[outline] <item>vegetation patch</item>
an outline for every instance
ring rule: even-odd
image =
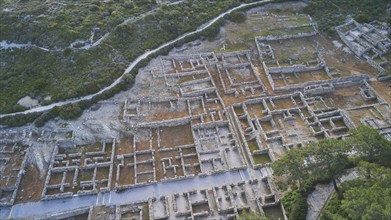
[[[314,0],[309,2],[309,5],[305,9],[305,13],[307,13],[314,17],[318,24],[320,30],[328,33],[333,35],[335,32],[334,27],[339,25],[343,23],[348,16],[352,16],[356,21],[360,23],[373,21],[374,20],[378,20],[387,22],[390,24],[391,20],[389,0],[353,0],[355,1],[347,0]]]
[[[154,11],[137,20],[116,27],[106,39],[98,46],[87,50],[67,49],[63,51],[55,51],[49,52],[33,47],[17,49],[8,49],[0,51],[2,62],[0,69],[0,83],[1,87],[0,108],[1,114],[24,110],[16,104],[19,99],[27,95],[40,101],[40,104],[45,105],[50,103],[94,93],[108,85],[121,75],[127,64],[146,51],[155,48],[164,43],[175,38],[180,35],[194,30],[202,24],[221,13],[246,1],[233,0],[212,2],[206,1],[186,1],[179,4],[168,6],[162,6],[161,10]],[[10,25],[8,20],[15,19],[13,24],[20,21],[9,14],[12,18],[1,19],[1,25],[6,27],[2,34],[3,39],[18,42],[30,42],[38,44],[41,42],[34,41],[34,33],[42,29],[33,25],[26,34],[14,31],[25,38],[20,40],[9,34],[3,34]],[[219,30],[221,23],[217,23],[202,34],[212,38],[218,34],[215,30]],[[20,7],[18,12],[26,16],[32,13],[27,7]],[[42,19],[51,20],[53,16],[63,19],[59,13]],[[76,34],[71,41],[77,40],[84,34]],[[50,29],[48,35],[61,36],[62,33],[51,33]],[[97,13],[93,11],[81,13],[84,15]],[[67,45],[70,41],[62,39],[63,45]],[[115,22],[110,26],[114,26],[121,22]],[[114,13],[119,10],[112,10],[110,16]],[[45,7],[45,3],[36,3]],[[90,32],[88,26],[82,26]],[[45,96],[51,98],[45,100]],[[43,12],[36,12],[38,15]],[[77,13],[72,15],[77,17]],[[43,35],[38,32],[38,36]],[[12,4],[8,1],[7,5]],[[48,9],[39,9],[44,11]]]
[[[293,35],[302,33],[306,33],[314,31],[313,27],[311,26],[305,26],[303,27],[292,28],[286,29],[280,29],[266,30],[261,33],[260,36],[270,36],[287,35]]]
[[[387,219],[391,217],[389,211],[391,201],[389,196],[380,197],[380,195],[389,194],[389,184],[385,184],[391,181],[390,169],[391,165],[389,158],[391,158],[391,142],[387,140],[375,130],[364,126],[360,126],[350,131],[351,137],[345,140],[323,139],[316,143],[312,143],[305,147],[293,149],[289,151],[272,165],[273,170],[276,176],[284,175],[287,179],[287,183],[291,186],[291,190],[286,192],[282,200],[290,219],[304,219],[307,212],[307,196],[313,191],[316,184],[332,182],[338,197],[332,199],[324,214],[324,219],[338,219],[342,218],[357,219],[361,216],[366,216],[370,219]],[[362,173],[365,179],[360,178],[347,182],[338,187],[336,179],[346,173],[348,169],[354,167]],[[373,194],[371,193],[378,190],[371,199],[367,200]],[[354,211],[358,206],[360,211]]]

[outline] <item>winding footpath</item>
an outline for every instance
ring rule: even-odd
[[[0,119],[7,116],[12,116],[20,114],[26,114],[30,113],[47,111],[57,106],[61,106],[74,103],[77,103],[84,100],[90,100],[94,97],[103,93],[106,91],[111,89],[120,83],[126,74],[127,74],[142,60],[166,47],[171,45],[187,37],[201,32],[211,26],[226,15],[232,12],[240,9],[245,7],[255,5],[261,3],[271,2],[273,0],[260,0],[255,2],[242,4],[227,11],[222,13],[218,16],[201,26],[197,29],[195,31],[189,32],[180,36],[173,40],[167,42],[163,44],[156,48],[146,52],[138,57],[132,62],[131,62],[122,75],[118,78],[110,85],[104,88],[96,93],[74,99],[71,99],[55,103],[45,106],[41,106],[29,109],[25,111],[6,114],[0,115]]]

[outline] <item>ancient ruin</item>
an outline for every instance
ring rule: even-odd
[[[385,76],[386,70],[390,68],[387,60],[383,56],[388,50],[391,45],[391,40],[386,36],[389,30],[387,24],[375,21],[369,23],[361,24],[357,22],[353,19],[351,19],[344,24],[336,27],[337,32],[343,42],[352,50],[354,54],[366,60],[372,66],[378,70],[380,76]]]
[[[35,217],[54,219],[78,218],[93,219],[237,219],[243,211],[263,214],[270,219],[287,219],[278,191],[273,182],[273,175],[269,165],[280,158],[285,152],[324,138],[342,139],[348,136],[348,130],[362,124],[373,127],[391,141],[391,104],[372,83],[378,75],[383,77],[385,70],[389,65],[382,55],[387,51],[391,43],[384,35],[388,30],[380,23],[360,24],[352,20],[336,28],[341,39],[354,54],[368,63],[359,60],[352,54],[341,51],[347,58],[341,61],[331,53],[335,48],[327,46],[328,42],[318,33],[316,25],[308,15],[291,13],[282,16],[259,8],[247,12],[249,25],[261,21],[272,25],[268,28],[262,27],[251,35],[247,33],[249,48],[230,51],[230,44],[227,38],[221,50],[197,50],[197,44],[175,49],[166,56],[159,56],[142,69],[136,79],[135,90],[122,92],[119,96],[99,103],[90,109],[76,122],[54,122],[55,129],[36,129],[26,128],[21,132],[2,131],[0,138],[0,163],[1,183],[0,194],[1,218]],[[36,176],[39,193],[38,199],[22,197],[15,201],[26,171],[26,161],[29,155],[33,158],[45,148],[51,149],[39,164],[47,164],[38,168],[43,178]],[[50,204],[56,204],[58,210],[31,210],[31,215],[23,212],[24,204],[39,207]],[[362,65],[352,71],[345,69],[358,64]],[[62,202],[69,205],[58,208]]]
[[[0,149],[0,172],[1,176],[0,183],[0,206],[6,206],[11,205],[14,203],[18,189],[20,185],[21,179],[25,171],[24,169],[26,165],[27,156],[29,152],[29,147],[24,140],[29,134],[25,132],[20,133],[18,132],[13,133],[1,134]]]

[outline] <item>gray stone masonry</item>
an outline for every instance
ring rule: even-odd
[[[41,196],[41,199],[46,200],[71,197],[75,194],[72,192],[65,192],[65,189],[74,189],[75,187],[79,188],[76,195],[81,196],[95,194],[99,192],[105,192],[110,191],[113,168],[115,145],[115,139],[108,144],[111,144],[111,151],[107,152],[106,148],[107,142],[102,142],[102,148],[100,151],[71,153],[65,154],[59,154],[59,148],[63,148],[70,149],[78,147],[74,144],[62,142],[61,143],[57,142],[54,149],[53,154],[48,170],[47,176]],[[55,173],[62,174],[62,178],[60,184],[48,184]],[[101,179],[97,179],[97,172],[102,168],[108,168],[107,178]],[[80,173],[88,170],[93,173],[90,180],[80,180]],[[66,178],[69,172],[73,172],[72,183],[65,182],[67,178]],[[48,189],[53,190],[58,190],[58,193],[48,194]],[[85,157],[84,161],[81,163],[80,159],[83,155]],[[97,185],[99,184],[103,184],[106,186],[101,186],[98,190]],[[107,156],[107,161],[103,158]],[[69,161],[73,164],[72,166]]]
[[[363,58],[372,66],[378,70],[381,77],[385,72],[384,66],[388,65],[387,60],[382,57],[388,50],[391,46],[391,40],[380,30],[371,24],[361,24],[352,19],[350,19],[345,23],[337,27],[336,28],[338,34],[341,39],[358,57]],[[382,63],[377,63],[375,59],[380,59]],[[371,52],[374,55],[370,55]]]

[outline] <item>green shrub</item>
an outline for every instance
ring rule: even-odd
[[[232,22],[238,23],[242,23],[246,21],[247,17],[245,13],[240,11],[235,11],[231,13],[226,16],[226,20],[227,19]]]
[[[34,124],[35,126],[40,127],[44,126],[49,120],[59,116],[59,108],[57,107],[55,107],[44,113],[39,117],[37,119]]]
[[[221,21],[223,20],[220,20],[218,21],[202,32],[202,36],[206,37],[209,40],[214,40],[218,35],[220,31],[220,27],[221,27],[223,22]]]
[[[307,192],[302,192],[298,189],[296,189],[286,193],[282,199],[282,202],[287,213],[289,219],[298,220],[305,219],[306,217],[308,207],[307,202],[307,197],[309,193]]]
[[[34,122],[42,113],[30,113],[28,114],[18,114],[14,116],[9,116],[1,118],[0,119],[0,125],[11,127],[15,127],[24,125],[30,123]]]
[[[294,220],[305,220],[306,218],[308,206],[307,201],[307,194],[300,194],[294,202],[291,207],[291,211],[289,213],[289,217],[287,218]]]
[[[75,119],[82,115],[83,110],[80,108],[79,103],[72,103],[74,104],[70,104],[62,106],[59,107],[58,114],[61,118],[66,120],[69,119]]]

